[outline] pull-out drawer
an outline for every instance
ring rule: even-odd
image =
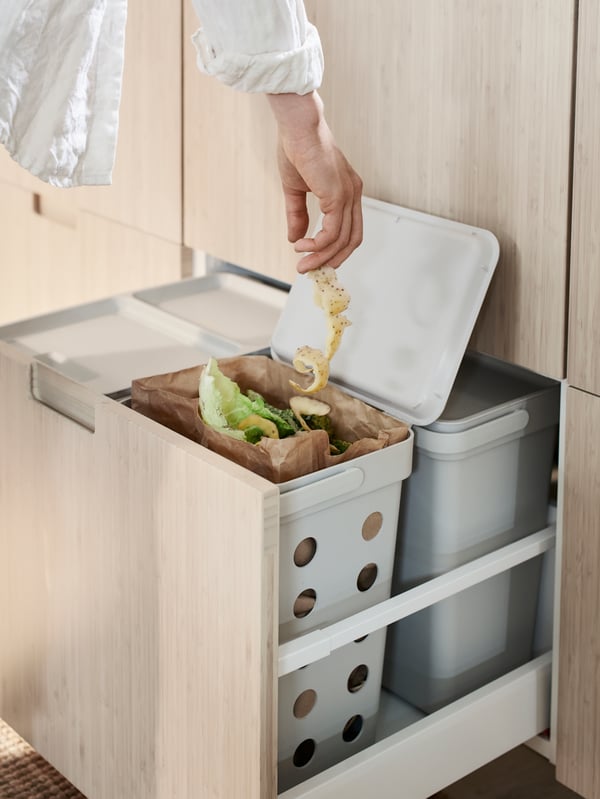
[[[277,794],[277,677],[319,660],[354,640],[539,555],[552,546],[553,530],[545,530],[335,624],[277,647],[277,616],[280,496],[277,487],[86,387],[80,387],[77,400],[92,411],[94,432],[31,398],[31,355],[0,342],[0,381],[4,399],[0,427],[0,503],[2,507],[0,601],[6,610],[0,622],[0,714],[90,799],[196,799],[201,796],[234,799],[273,799]],[[280,794],[282,799],[360,797],[374,790],[380,797],[421,799],[549,727],[551,655],[547,653],[405,728],[395,717],[402,706],[385,694],[380,707],[378,740],[364,750]]]
[[[519,744],[548,729],[550,722],[550,689],[551,655],[549,651],[423,718],[407,711],[407,705],[387,690],[382,692],[376,738],[371,746],[304,782],[280,794],[281,799],[350,797],[357,799],[374,790],[385,799],[396,799],[400,785],[403,795],[423,799]],[[540,556],[554,546],[554,527],[549,527],[526,538],[342,621],[281,646],[279,650],[279,675],[284,675],[376,631],[383,625],[401,619],[470,588]]]
[[[375,795],[384,799],[396,799],[400,796],[424,799],[545,730],[549,724],[551,654],[546,654],[403,730],[390,735],[362,752],[280,795],[280,799],[337,799],[342,796],[352,799],[361,799],[366,795]],[[389,696],[384,699],[392,708],[381,708],[393,717],[395,700]]]

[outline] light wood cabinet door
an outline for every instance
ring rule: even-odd
[[[180,243],[182,238],[182,176],[181,172],[182,140],[181,56],[182,40],[181,4],[170,0],[129,0],[126,34],[125,58],[116,160],[111,186],[70,189],[57,189],[34,177],[14,162],[4,149],[0,147],[0,179],[46,197],[53,203],[70,203],[74,209],[84,210],[175,243]]]
[[[42,213],[42,209],[33,194],[25,189],[0,183],[0,214],[1,224],[0,247],[0,324],[79,302],[82,293],[81,280],[85,279],[79,264],[79,237],[76,217],[69,206],[54,207],[52,217]]]
[[[600,705],[598,665],[600,658],[600,642],[598,634],[598,619],[600,612],[600,529],[598,504],[600,495],[600,398],[569,387],[567,397],[565,478],[560,629],[557,740],[557,779],[587,799],[596,799],[600,794]]]
[[[182,236],[182,180],[181,169],[182,137],[181,58],[182,36],[181,3],[173,0],[129,0],[122,96],[117,153],[112,187],[77,189],[79,206],[84,209],[172,242],[180,243]]]
[[[263,799],[275,797],[276,749],[275,719],[278,529],[278,492],[275,486],[120,405],[97,398],[94,434],[31,398],[28,358],[0,342],[0,383],[2,387],[0,497],[3,515],[0,527],[0,714],[86,795],[95,799],[197,799],[204,797]]]
[[[598,221],[600,214],[600,134],[600,6],[596,0],[580,0],[579,7],[573,184],[573,203],[571,281],[568,351],[568,376],[570,384],[600,395],[600,365],[598,354],[600,347],[600,327],[598,323],[598,309],[600,302],[600,228]]]
[[[112,186],[60,189],[47,185],[16,164],[2,147],[0,153],[0,273],[3,281],[0,296],[0,324],[123,292],[180,279],[187,266],[187,254],[182,250],[181,99],[181,4],[166,0],[129,0],[124,77],[116,164]]]
[[[264,96],[237,92],[200,73],[196,63],[196,49],[189,39],[200,24],[191,3],[184,3],[183,61],[184,65],[184,155],[183,164],[184,186],[184,243],[188,246],[283,281],[292,281],[296,261],[286,237],[284,205],[275,161],[276,126]]]
[[[574,0],[380,0],[367,4],[358,0],[307,0],[307,10],[322,34],[326,66],[322,92],[328,118],[340,145],[363,178],[366,195],[488,228],[499,237],[502,257],[472,343],[479,349],[555,377],[564,375],[573,40]],[[286,240],[282,199],[275,163],[275,130],[263,97],[242,96],[197,74],[192,45],[185,47],[185,241],[190,245],[275,277],[293,280],[295,259]],[[196,23],[190,11],[184,42]]]
[[[179,245],[75,208],[63,193],[35,195],[26,189],[0,183],[0,214],[1,224],[0,247],[0,324],[6,323],[119,293],[177,280],[181,275],[184,251]]]

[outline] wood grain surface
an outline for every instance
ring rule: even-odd
[[[600,125],[600,6],[596,0],[579,0],[579,12],[575,124],[571,277],[568,359],[568,377],[570,384],[600,395],[600,360],[598,356],[600,345],[600,328],[597,317],[600,300],[600,228],[598,221],[600,214],[600,137],[598,133]]]
[[[197,799],[201,797],[242,797],[261,799],[274,796],[276,747],[274,642],[276,638],[278,492],[274,486],[118,404],[100,400],[96,409],[96,433],[92,433],[31,399],[27,358],[14,357],[0,342],[0,383],[4,391],[0,438],[6,457],[0,458],[0,505],[2,509],[0,575],[0,715],[81,791],[93,799]]]
[[[364,179],[366,195],[491,229],[500,239],[502,258],[472,343],[479,349],[555,377],[564,376],[574,18],[574,0],[380,0],[367,4],[357,0],[307,0],[307,10],[322,36],[326,65],[322,90],[327,116],[342,149]],[[295,259],[286,241],[282,199],[274,158],[275,130],[263,97],[241,95],[197,74],[193,49],[185,43],[197,21],[189,12],[184,40],[185,83],[184,113],[185,242],[191,246],[280,279],[293,280]]]
[[[598,621],[600,609],[600,527],[598,519],[598,499],[600,495],[600,398],[569,388],[567,398],[567,414],[561,605],[559,664],[557,740],[557,778],[588,799],[596,799],[600,794],[600,682],[598,668],[600,660],[600,644]]]
[[[32,176],[13,161],[4,149],[0,147],[0,180],[46,196],[54,203],[69,204],[73,211],[85,210],[178,244],[182,237],[182,108],[181,85],[182,22],[180,5],[170,0],[129,0],[126,33],[124,71],[115,168],[111,186],[69,189],[57,189]]]
[[[1,224],[0,247],[0,324],[38,315],[51,311],[121,293],[177,280],[181,275],[186,251],[179,245],[81,210],[62,200],[62,195],[36,195],[27,189],[0,183],[0,216]]]

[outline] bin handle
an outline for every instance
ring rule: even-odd
[[[529,423],[529,413],[524,409],[518,409],[511,413],[489,421],[478,426],[454,435],[442,434],[422,429],[417,432],[418,447],[440,455],[456,455],[487,445],[501,438],[523,431]]]
[[[364,474],[361,468],[352,467],[343,471],[301,487],[282,493],[280,497],[280,518],[298,513],[323,502],[331,500],[358,489],[364,481]]]

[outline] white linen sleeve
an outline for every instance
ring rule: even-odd
[[[197,64],[201,71],[236,89],[247,92],[305,94],[321,86],[323,71],[323,57],[320,39],[316,28],[308,21],[303,0],[192,0],[202,26],[194,35],[193,40],[198,52]]]
[[[110,183],[115,155],[121,88],[127,0],[0,0],[0,141],[15,160],[37,177],[59,187]]]

